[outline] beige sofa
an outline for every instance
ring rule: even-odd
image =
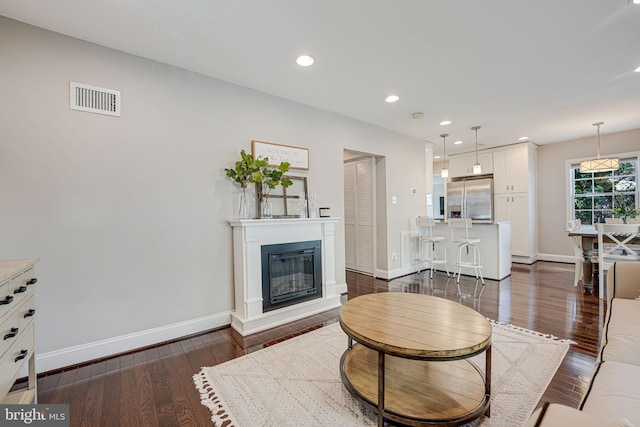
[[[599,352],[594,373],[579,409],[572,408],[557,404],[546,405],[533,412],[526,426],[560,427],[573,426],[589,427],[594,426],[613,426],[640,427],[640,263],[630,262],[619,262],[610,267],[607,274],[607,310],[604,322]]]

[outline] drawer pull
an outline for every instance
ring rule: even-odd
[[[26,318],[34,316],[36,312],[35,309],[30,309],[24,314],[23,318]]]
[[[38,279],[36,278],[32,278],[26,282],[26,285],[32,285],[36,283],[37,283]]]
[[[19,328],[13,327],[11,328],[11,332],[5,335],[4,336],[4,340],[15,337],[18,334]]]
[[[27,356],[28,352],[28,350],[23,350],[25,349],[21,350],[20,355],[15,358],[15,362],[19,362],[18,361],[23,359]]]
[[[9,304],[13,301],[14,297],[9,295],[7,295],[5,299],[1,300],[0,301],[0,305],[5,305]]]
[[[27,291],[27,287],[23,285],[18,288],[14,290],[14,294],[16,294],[23,293]]]

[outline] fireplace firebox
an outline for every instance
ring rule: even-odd
[[[306,301],[322,297],[322,274],[321,251],[321,240],[267,245],[261,245],[262,263],[263,312],[274,310]]]

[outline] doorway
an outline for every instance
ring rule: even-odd
[[[344,156],[344,195],[345,217],[345,265],[347,269],[370,275],[374,275],[376,264],[376,157],[368,154],[345,151]]]

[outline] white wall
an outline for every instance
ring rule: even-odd
[[[250,152],[252,138],[310,148],[310,171],[299,174],[308,177],[309,191],[316,193],[319,205],[331,207],[333,215],[343,215],[343,152],[344,148],[385,156],[387,194],[398,196],[398,203],[387,211],[388,252],[400,252],[400,233],[421,213],[423,197],[410,195],[409,187],[416,187],[420,195],[425,194],[424,142],[383,129],[190,72],[32,27],[0,17],[0,92],[3,98],[0,108],[0,259],[39,257],[37,301],[37,352],[51,357],[38,370],[53,369],[74,358],[102,357],[104,352],[144,344],[147,340],[228,323],[233,301],[231,231],[225,220],[233,216],[238,188],[224,176],[223,168],[234,164],[242,147]],[[69,110],[69,80],[122,91],[122,117],[118,118]],[[338,283],[344,283],[344,233],[341,225],[336,232]],[[182,325],[162,335],[172,325]]]
[[[566,161],[588,157],[595,157],[597,150],[597,138],[594,132],[594,136],[539,146],[538,151],[538,172],[537,176],[538,192],[538,237],[539,259],[545,260],[566,261],[573,261],[573,248],[571,240],[567,237],[566,224],[567,189],[569,184],[569,179],[566,168]],[[632,152],[640,150],[640,128],[630,131],[607,134],[601,133],[601,152],[603,157],[611,154]]]

